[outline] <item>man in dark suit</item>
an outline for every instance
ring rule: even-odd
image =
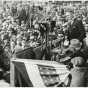
[[[26,16],[26,25],[27,29],[30,28],[30,19],[31,21],[30,15],[30,11],[28,6],[25,6]]]
[[[69,40],[73,39],[77,39],[81,41],[84,41],[82,40],[86,37],[85,33],[86,35],[85,30],[85,28],[84,27],[81,19],[80,18],[79,16],[76,20],[74,20],[73,24],[71,26],[68,31],[68,38]]]
[[[13,5],[11,8],[11,14],[13,17],[17,15],[17,9],[16,5]]]
[[[19,19],[19,23],[21,26],[21,21],[24,21],[26,24],[26,12],[24,8],[23,9],[22,5],[20,5],[17,13],[18,13],[17,19]]]

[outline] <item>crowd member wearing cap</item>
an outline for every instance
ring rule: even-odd
[[[71,72],[71,76],[72,76],[70,87],[88,87],[88,67],[85,62],[84,58],[80,57],[76,57],[72,59],[71,62],[73,65],[73,67],[70,72]]]

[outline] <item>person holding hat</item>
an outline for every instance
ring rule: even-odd
[[[88,56],[88,55],[86,50],[82,48],[82,42],[81,42],[77,39],[72,39],[71,41],[70,39],[70,44],[68,48],[64,49],[62,53],[63,54],[65,58],[63,58],[59,61],[62,62],[64,62],[64,64],[69,64],[69,62],[70,62],[72,58],[76,57],[80,57],[79,56],[83,58],[86,63]]]
[[[82,46],[82,42],[81,42],[77,39],[72,39],[70,42],[69,48],[74,48],[75,49],[75,53],[74,51],[73,55],[71,55],[71,59],[72,58],[80,56],[85,60],[86,63],[88,57],[86,53],[86,49],[85,51]]]
[[[73,67],[70,72],[72,77],[70,87],[88,87],[88,68],[85,62],[84,58],[80,57],[74,57],[71,61],[71,62],[73,65]]]

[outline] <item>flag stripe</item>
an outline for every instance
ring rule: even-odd
[[[15,67],[18,69],[19,73],[20,74],[21,74],[25,82],[26,84],[27,82],[27,86],[25,87],[29,86],[28,87],[34,86],[35,87],[41,87],[50,86],[48,87],[52,86],[57,85],[57,84],[65,81],[68,76],[69,72],[66,68],[66,65],[63,65],[58,63],[54,61],[55,62],[47,61],[33,60],[19,59],[15,60],[13,60]]]
[[[18,62],[14,62],[14,64],[16,68],[19,73],[19,75],[20,73],[23,78],[24,81],[25,79],[26,84],[26,88],[28,86],[29,87],[33,87],[33,85],[29,77],[26,69],[24,63]],[[16,74],[16,70],[15,73],[15,78],[17,77]],[[22,86],[24,87],[25,85]],[[21,83],[23,84],[25,83]],[[15,80],[15,81],[16,81],[17,80]]]
[[[28,73],[29,77],[34,85],[34,87],[44,87],[44,84],[39,72],[38,67],[38,66],[34,64],[30,64],[30,67],[28,63],[25,64],[26,68],[26,69]]]

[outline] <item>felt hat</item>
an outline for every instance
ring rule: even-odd
[[[82,44],[78,39],[73,39],[71,40],[70,41],[70,46],[68,47],[72,47],[76,49],[77,50],[79,50],[81,48]]]

